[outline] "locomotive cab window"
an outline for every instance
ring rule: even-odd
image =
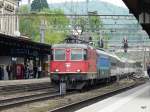
[[[71,60],[83,60],[83,50],[81,49],[72,49],[71,52]]]
[[[83,51],[84,60],[87,60],[88,56],[87,58],[87,50],[85,48]]]
[[[65,55],[66,57],[65,53],[65,49],[55,49],[54,52],[54,59],[57,60],[65,60]]]
[[[52,59],[50,60],[54,60],[54,51],[52,49],[52,54],[50,58]]]

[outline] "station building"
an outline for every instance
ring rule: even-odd
[[[14,15],[18,10],[18,4],[17,0],[0,0],[0,16],[1,14],[0,19],[0,32],[8,35],[14,35],[14,37],[19,30],[18,17]],[[12,16],[10,16],[6,14],[10,14]]]
[[[51,50],[51,46],[46,44],[39,43],[31,41],[29,38],[26,38],[19,33],[19,20],[18,16],[15,15],[18,10],[18,1],[20,0],[0,0],[0,80],[15,79],[24,79],[33,78],[42,77],[46,75],[48,71],[48,62],[49,64],[48,58],[51,53],[50,48]],[[41,70],[41,75],[35,76],[33,76],[35,74],[34,72],[34,68],[38,69],[38,66]],[[8,68],[11,69],[11,76],[9,76],[8,72]],[[31,76],[30,76],[31,74],[33,75]],[[11,15],[6,15],[9,14]],[[36,70],[37,71],[38,73],[38,70]]]

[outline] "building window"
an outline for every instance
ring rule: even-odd
[[[17,24],[18,20],[18,17],[16,16],[10,16],[4,15],[6,16],[0,16],[0,32],[2,32],[6,34],[14,35],[14,32],[17,30],[18,26],[17,27],[18,23]],[[18,6],[16,1],[8,0],[4,0],[2,7],[0,7],[0,14],[15,14],[15,7],[16,7]],[[0,0],[0,4],[1,6],[1,2]]]

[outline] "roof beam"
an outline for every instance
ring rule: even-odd
[[[125,4],[126,4],[130,11],[130,12],[134,14],[137,19],[138,19],[142,26],[144,30],[146,30],[149,36],[150,36],[150,6],[149,8],[150,4],[150,0],[123,0]]]

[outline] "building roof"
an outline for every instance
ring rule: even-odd
[[[147,17],[150,18],[150,8],[149,5],[150,7],[150,0],[123,0],[125,4],[126,4],[129,9],[131,13],[133,13],[135,17],[139,20],[139,18],[140,14],[144,12],[146,14],[148,14]],[[150,19],[149,20],[148,24],[147,22],[145,23],[141,23],[141,24],[143,28],[148,34],[150,37]],[[145,18],[144,16],[143,18]]]
[[[66,43],[68,44],[56,44],[51,47],[54,48],[80,48],[87,49],[88,47],[88,45],[82,44],[70,44]]]
[[[38,42],[34,42],[28,39],[24,39],[20,37],[13,37],[8,35],[2,34],[0,34],[0,48],[5,48],[8,49],[8,48],[19,49],[24,50],[37,51],[38,53],[49,54],[51,53],[51,45],[39,43]],[[3,50],[0,52],[5,52],[5,49],[1,49]]]

